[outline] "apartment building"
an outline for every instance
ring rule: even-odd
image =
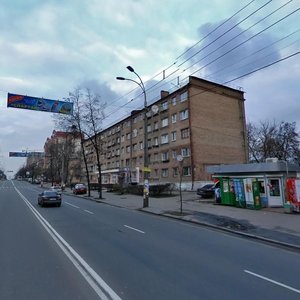
[[[51,137],[48,137],[44,145],[44,168],[46,177],[55,181],[65,183],[73,183],[80,182],[82,178],[81,165],[81,154],[80,134],[72,132],[57,131],[53,130]]]
[[[247,163],[247,147],[244,102],[244,95],[242,91],[201,79],[196,77],[190,76],[187,84],[172,92],[162,91],[160,99],[154,103],[148,104],[147,115],[147,139],[149,171],[149,182],[169,182],[178,183],[180,179],[193,187],[201,182],[211,180],[211,175],[205,170],[209,166],[221,164]],[[144,110],[132,111],[131,115],[100,133],[102,153],[101,157],[102,167],[102,183],[117,183],[119,176],[124,176],[125,182],[138,183],[143,182],[144,152]],[[85,146],[89,155],[89,164],[92,182],[98,175],[95,158],[91,143],[87,141]],[[177,161],[180,154],[182,161]]]

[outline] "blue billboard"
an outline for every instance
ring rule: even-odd
[[[8,93],[7,106],[8,107],[33,110],[37,111],[41,111],[55,113],[68,114],[72,115],[73,113],[73,103],[69,102],[60,101],[34,97],[15,94]]]
[[[44,152],[9,152],[9,157],[42,157],[44,156]]]

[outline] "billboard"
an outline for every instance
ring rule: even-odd
[[[44,152],[9,152],[9,157],[42,157],[44,156]]]
[[[54,113],[71,114],[73,113],[73,103],[69,102],[60,101],[34,97],[15,94],[8,93],[7,103],[7,107],[10,107],[24,109],[39,111],[42,111]]]

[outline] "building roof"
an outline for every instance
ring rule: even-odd
[[[285,161],[280,161],[276,162],[261,163],[243,164],[221,165],[207,167],[207,172],[215,174],[228,174],[226,175],[233,174],[239,175],[246,174],[251,174],[274,173],[279,173],[300,172],[300,166],[298,165],[289,163]]]

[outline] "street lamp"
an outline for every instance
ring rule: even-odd
[[[135,74],[138,78],[140,82],[137,81],[132,79],[121,77],[116,77],[117,80],[126,80],[131,81],[135,83],[141,88],[144,95],[144,167],[143,171],[144,177],[143,201],[143,206],[144,208],[149,206],[149,177],[148,152],[148,142],[147,121],[147,103],[145,87],[143,82],[140,76],[135,71],[131,66],[127,66],[127,69],[131,72]]]

